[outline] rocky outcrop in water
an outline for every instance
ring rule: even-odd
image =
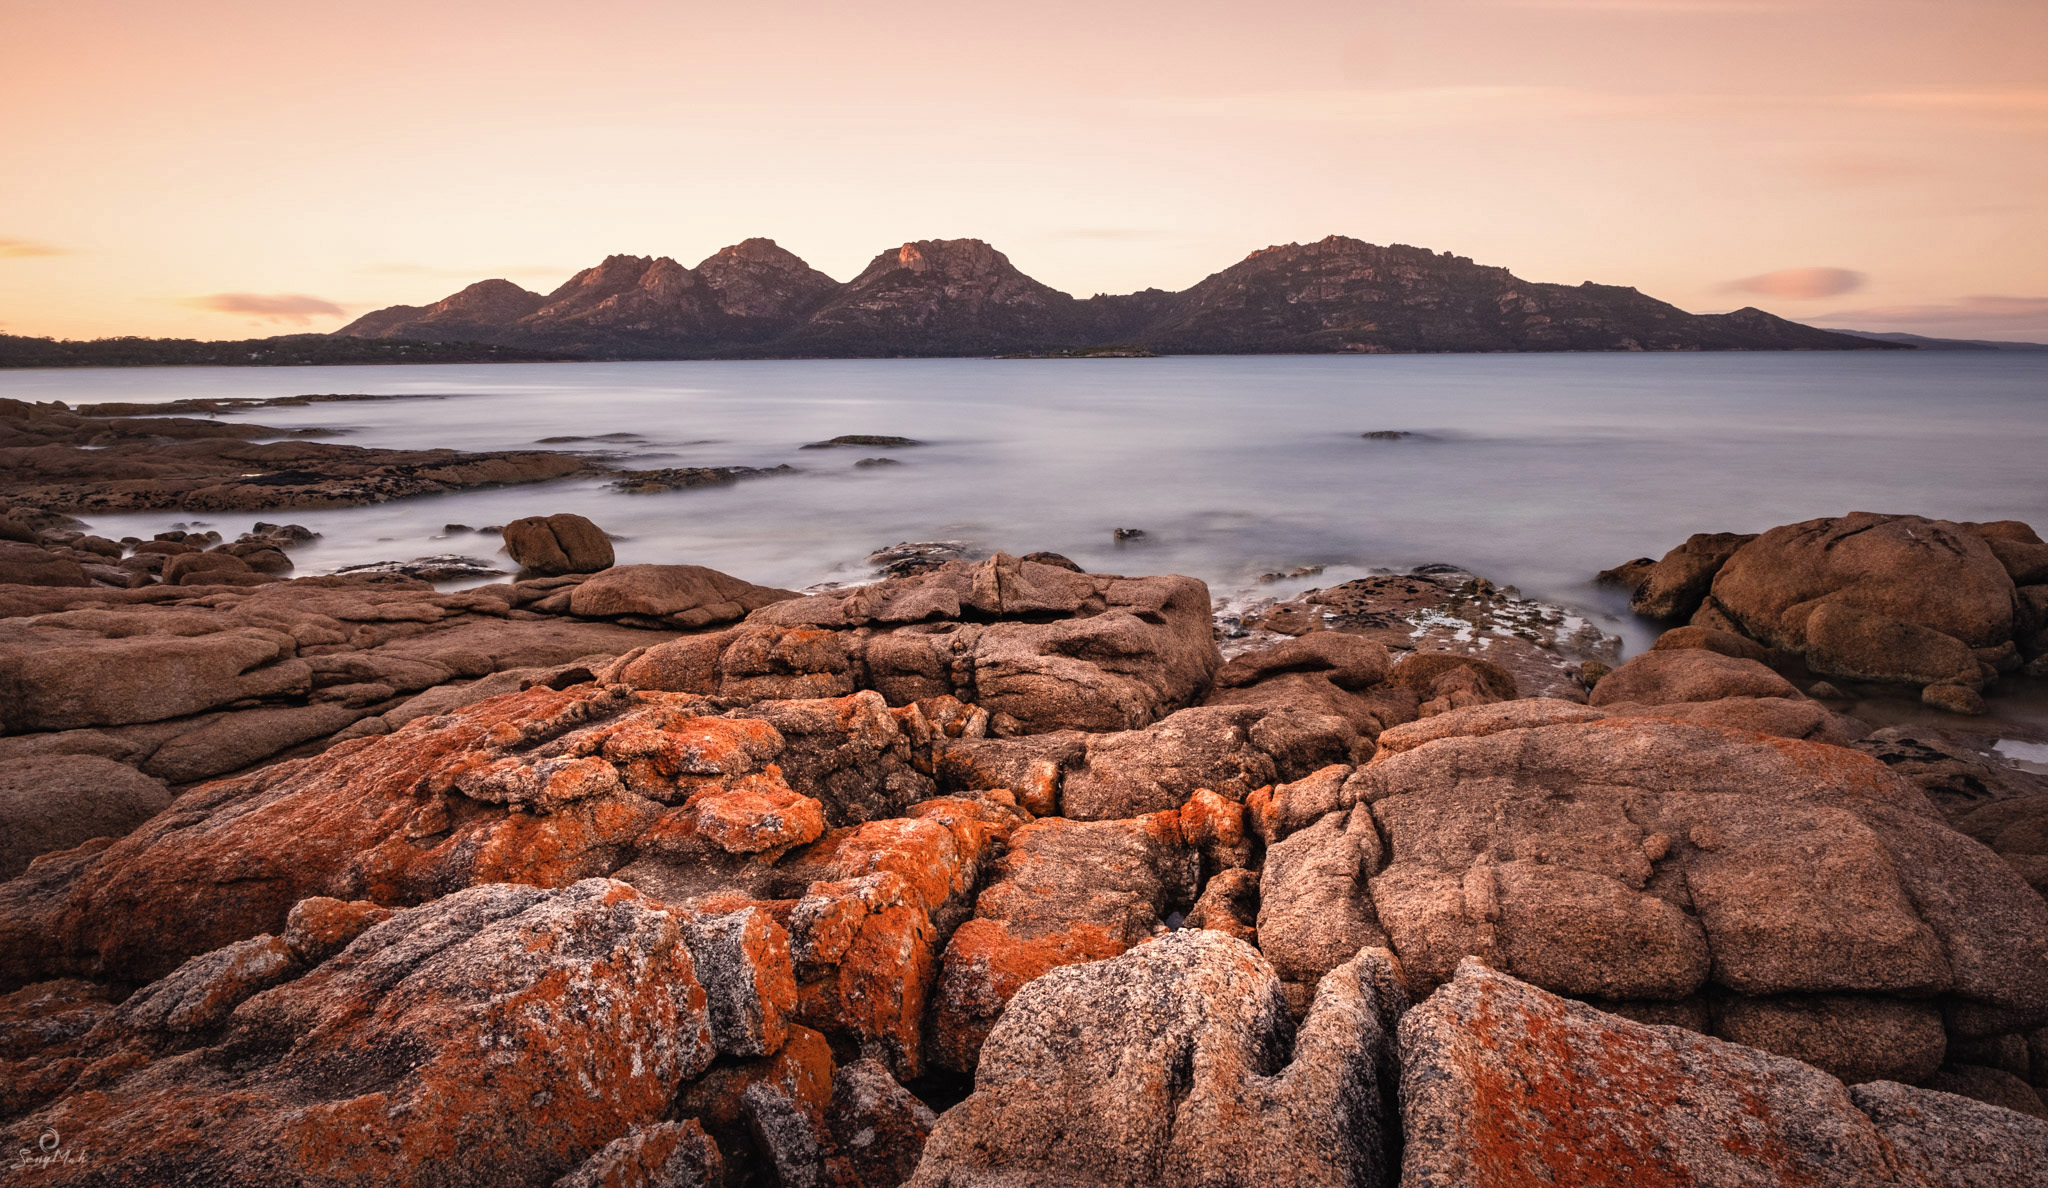
[[[390,450],[302,440],[304,434],[256,425],[179,417],[95,415],[63,406],[0,399],[0,498],[27,507],[65,513],[105,513],[173,509],[203,512],[352,506],[468,489],[551,480],[590,472],[591,462],[575,455],[540,451],[469,453],[446,449]]]
[[[1458,573],[1395,574],[1237,616],[1219,633],[1206,587],[1186,577],[1118,577],[1003,555],[922,563],[870,586],[799,596],[690,566],[625,566],[444,594],[403,578],[134,588],[0,586],[3,809],[60,827],[0,891],[0,1126],[88,1157],[39,1168],[54,1182],[834,1185],[1722,1183],[2037,1184],[2048,1162],[2048,902],[2030,882],[2042,782],[1935,729],[1872,730],[1801,691],[1814,682],[1785,646],[1701,623],[1604,674],[1572,652],[1604,645],[1564,615]]]
[[[2036,677],[2048,670],[2048,548],[2028,525],[2014,521],[1980,524],[1860,512],[1775,528],[1759,536],[1697,535],[1659,561],[1640,559],[1601,576],[1632,591],[1632,607],[1642,614],[1733,634],[1759,646],[1758,657],[1798,665],[1810,674],[1846,684],[1893,685],[1915,688],[1930,706],[1965,713],[1980,712],[1982,687],[2023,668]]]

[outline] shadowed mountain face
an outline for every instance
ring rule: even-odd
[[[431,307],[400,306],[373,312],[335,333],[339,336],[486,343],[628,357],[969,355],[1130,345],[1177,353],[1257,353],[1859,349],[1884,349],[1890,345],[1802,326],[1752,308],[1721,315],[1694,315],[1621,286],[1535,284],[1465,258],[1402,245],[1382,247],[1334,235],[1317,243],[1269,247],[1177,294],[1156,290],[1078,300],[1022,274],[1000,251],[977,239],[917,241],[880,254],[854,279],[841,285],[767,239],[750,239],[687,269],[669,258],[612,256],[542,298],[504,280],[483,281]]]

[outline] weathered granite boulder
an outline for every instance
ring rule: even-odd
[[[862,687],[875,689],[894,707],[949,694],[1029,733],[1071,729],[1107,731],[1140,728],[1206,693],[1220,659],[1214,646],[1206,586],[1183,577],[1128,578],[1087,574],[999,555],[979,563],[949,562],[917,575],[775,603],[753,612],[742,626],[712,635],[688,637],[647,651],[620,675],[637,686],[754,699],[841,695]]]
[[[1297,1000],[1322,977],[1364,947],[1385,947],[1388,940],[1372,910],[1365,883],[1383,862],[1382,846],[1368,810],[1332,811],[1314,824],[1269,846],[1261,876],[1257,925],[1260,947]]]
[[[1290,1046],[1286,1008],[1272,970],[1249,945],[1212,931],[1191,929],[1144,944],[1114,959],[1060,968],[1025,986],[983,1047],[972,1096],[940,1118],[911,1182],[912,1188],[989,1188],[1063,1183],[1146,1186],[1380,1185],[1390,1181],[1394,1130],[1390,1035],[1406,1004],[1396,964],[1385,951],[1369,951],[1324,977],[1313,1006]]]
[[[1926,704],[1956,713],[1982,712],[1979,688],[1997,675],[2020,669],[2048,649],[2048,595],[2032,595],[2048,577],[2048,550],[2029,527],[2016,521],[1979,524],[1859,512],[1782,526],[1748,540],[1723,534],[1703,553],[1689,552],[1697,537],[1670,556],[1672,578],[1653,592],[1649,574],[1665,564],[1628,566],[1601,576],[1637,590],[1636,609],[1671,619],[1690,612],[1692,629],[1710,634],[1668,646],[1706,648],[1846,681],[1903,685],[1920,690]],[[1742,636],[1763,649],[1756,655],[1733,645],[1725,636]],[[1711,589],[1703,600],[1694,598],[1701,576],[1711,570]]]
[[[1270,648],[1238,655],[1220,670],[1207,705],[1255,708],[1264,712],[1335,717],[1346,722],[1356,734],[1369,739],[1390,724],[1413,718],[1420,698],[1412,688],[1386,681],[1392,663],[1384,645],[1356,635],[1333,631],[1312,631],[1295,638],[1284,638]]]
[[[720,718],[690,695],[647,694],[587,683],[560,692],[542,685],[413,722],[390,735],[340,743],[324,754],[196,788],[126,839],[73,851],[0,888],[1,981],[13,986],[70,971],[131,985],[159,976],[187,956],[278,928],[291,904],[316,894],[406,906],[487,881],[559,886],[672,854],[679,862],[752,868],[820,835],[825,809],[806,789],[833,797],[836,771],[826,764],[780,766],[790,745],[775,727],[757,718]],[[864,775],[872,752],[842,735],[842,748]],[[816,753],[830,753],[825,736],[811,736]]]
[[[1403,1130],[1402,1183],[1485,1188],[1505,1184],[1834,1186],[1967,1184],[2019,1188],[2048,1171],[2048,1129],[2036,1119],[1942,1094],[1885,1082],[1850,1088],[1811,1066],[1674,1027],[1647,1026],[1549,994],[1466,958],[1450,983],[1402,1017],[1398,1027]]]
[[[168,585],[240,584],[254,579],[255,569],[243,559],[230,553],[209,551],[187,553],[167,558],[161,572],[161,579]]]
[[[562,513],[543,517],[527,517],[506,523],[503,532],[506,550],[522,569],[538,575],[552,575],[596,572],[612,566],[616,558],[611,539],[591,521],[579,515]]]
[[[1575,702],[1546,698],[1525,698],[1455,710],[1387,729],[1377,740],[1381,753],[1396,753],[1409,750],[1440,738],[1457,737],[1480,737],[1502,731],[1590,721],[1609,716],[1606,711]]]
[[[1844,748],[1645,716],[1442,738],[1378,757],[1347,779],[1332,817],[1270,850],[1261,884],[1260,944],[1271,953],[1334,954],[1373,924],[1401,957],[1418,992],[1450,977],[1460,959],[1473,954],[1550,991],[1620,1003],[1678,1003],[1699,997],[1753,999],[1738,1013],[1689,1011],[1694,1026],[1713,1027],[1737,1018],[1750,1036],[1797,1035],[1802,1058],[1888,1077],[1926,1074],[1927,1048],[1898,1042],[1902,1024],[1925,1032],[1937,1013],[1948,1037],[2017,1033],[2048,1019],[2048,906],[1997,856],[1946,826],[1918,789],[1874,760]],[[1363,808],[1373,828],[1341,829],[1358,847],[1302,864],[1275,859],[1319,841]],[[1813,996],[1859,996],[1868,1009],[1832,1008],[1826,1029],[1799,1026]],[[1304,960],[1290,980],[1313,977],[1316,962]],[[1281,916],[1274,905],[1309,905]]]
[[[1992,1188],[2011,1188],[2048,1182],[2048,1123],[1951,1093],[1918,1089],[1895,1083],[1879,1082],[1851,1087],[1850,1098],[1871,1119],[1890,1144],[1899,1165],[1900,1182]]]
[[[1808,617],[1824,603],[1935,631],[1973,647],[1994,647],[2012,638],[2012,579],[1983,538],[1958,524],[1919,517],[1856,513],[1775,528],[1737,550],[1713,581],[1713,605],[1760,643],[1804,655],[1810,645]]]
[[[567,1175],[556,1181],[554,1188],[717,1188],[725,1182],[725,1163],[717,1147],[695,1118],[677,1122],[661,1122],[637,1128],[611,1142]]]
[[[103,1049],[121,1054],[85,1070],[78,1088],[20,1122],[29,1134],[51,1129],[89,1159],[38,1169],[52,1183],[162,1182],[549,1184],[631,1129],[658,1123],[682,1083],[706,1069],[714,1055],[702,991],[674,917],[622,884],[593,879],[559,891],[498,885],[458,892],[373,925],[337,955],[312,964],[265,936],[269,965],[253,976],[247,961],[201,966],[100,1026]],[[216,1003],[207,1013],[157,1009],[168,994],[182,1004]]]

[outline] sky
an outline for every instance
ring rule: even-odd
[[[1186,287],[1267,245],[1341,235],[1453,251],[1535,281],[1624,283],[1698,313],[1755,305],[1815,325],[2048,342],[2048,4],[2040,0],[1376,0],[1246,3],[1041,0],[1030,5],[878,0],[864,3],[446,0],[279,4],[274,0],[0,0],[0,334],[230,338],[336,328],[370,308],[432,302],[472,281],[498,275],[543,292],[611,253],[672,256],[688,265],[748,236],[768,236],[843,281],[880,252],[911,239],[981,237],[1035,278],[1075,294]]]

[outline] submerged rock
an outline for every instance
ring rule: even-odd
[[[620,477],[612,482],[612,488],[628,493],[655,493],[729,484],[742,479],[796,472],[794,467],[785,464],[769,468],[756,468],[743,466],[666,468],[646,470],[627,470],[618,472]]]
[[[919,446],[926,443],[917,440],[899,436],[850,434],[805,444],[801,449],[822,449],[856,447],[879,448],[893,448]]]
[[[485,559],[453,554],[443,554],[402,561],[379,562],[342,567],[334,572],[341,576],[380,574],[398,575],[432,583],[471,580],[490,577],[504,576],[506,572]]]

